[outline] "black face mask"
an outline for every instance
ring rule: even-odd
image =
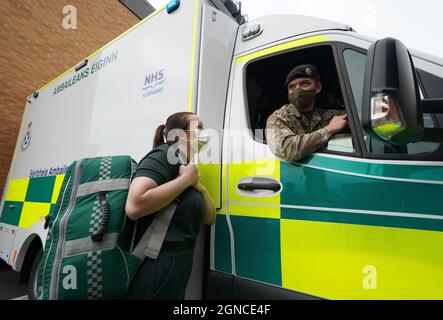
[[[299,88],[295,90],[291,93],[288,96],[289,101],[298,109],[301,111],[305,110],[308,107],[313,103],[317,94],[315,89],[309,90],[303,90]]]

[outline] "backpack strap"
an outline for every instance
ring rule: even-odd
[[[178,199],[176,199],[169,204],[158,212],[146,231],[135,248],[132,253],[140,259],[142,260],[146,257],[157,259],[159,253],[164,241],[166,234],[175,211],[177,206]],[[185,160],[179,152],[178,155],[180,164],[187,165]]]
[[[158,212],[146,231],[135,248],[133,252],[134,255],[143,260],[145,257],[149,257],[153,259],[157,259],[159,253],[161,248],[171,220],[177,206],[178,205],[174,201],[162,209]]]

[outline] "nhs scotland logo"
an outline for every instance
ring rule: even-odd
[[[142,87],[143,91],[143,98],[157,94],[162,92],[164,88],[164,84],[166,80],[165,69],[160,69],[162,70],[157,71],[145,76],[144,81],[144,86]]]

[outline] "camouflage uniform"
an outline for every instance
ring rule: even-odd
[[[335,110],[327,110],[315,108],[311,117],[306,113],[302,113],[291,103],[275,111],[267,120],[266,131],[267,143],[273,153],[287,161],[294,162],[326,146],[331,135],[325,128],[334,116],[345,114],[347,111]]]

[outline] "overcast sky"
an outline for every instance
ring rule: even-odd
[[[260,0],[242,0],[242,11],[249,16],[250,21],[264,15],[280,13],[291,13],[318,17],[347,24],[352,27],[360,33],[377,38],[389,36],[399,39],[409,47],[431,54],[443,57],[443,1],[431,0],[327,0],[274,0],[270,1]],[[162,0],[148,0],[156,8],[169,1]]]

